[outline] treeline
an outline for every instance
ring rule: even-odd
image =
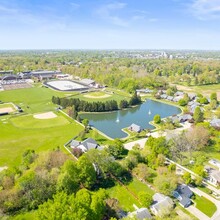
[[[141,103],[141,98],[135,93],[131,98],[129,102],[126,100],[121,100],[119,107],[117,101],[113,100],[108,101],[104,102],[96,101],[98,102],[90,102],[82,100],[81,100],[78,98],[62,98],[53,96],[52,98],[52,102],[65,108],[73,106],[75,107],[75,111],[78,112],[99,112],[114,111],[119,109],[120,108],[127,108],[132,106],[137,105]]]
[[[32,150],[27,150],[23,155],[21,165],[15,168],[6,170],[0,173],[0,218],[7,215],[12,216],[35,210],[35,219],[98,219],[96,220],[106,219],[111,208],[107,204],[108,199],[106,193],[102,186],[107,181],[111,181],[110,174],[119,177],[127,176],[128,172],[105,151],[100,151],[92,150],[80,157],[78,161],[74,161],[70,155],[67,155],[59,150],[44,152],[37,154]],[[115,217],[111,211],[111,216]],[[96,167],[94,170],[94,163]]]

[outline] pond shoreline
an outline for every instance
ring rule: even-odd
[[[148,129],[152,131],[159,128],[153,124],[153,117],[157,114],[161,115],[161,118],[166,118],[173,115],[177,115],[182,114],[182,109],[175,105],[171,105],[170,103],[165,103],[158,100],[154,100],[149,98],[140,105],[131,108],[120,110],[108,112],[91,112],[81,113],[80,115],[83,119],[87,118],[90,122],[91,126],[95,128],[108,136],[112,138],[123,138],[121,139],[129,138],[129,134],[123,130],[128,127],[133,123],[140,126],[144,129]]]

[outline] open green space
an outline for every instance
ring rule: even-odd
[[[62,92],[51,90],[51,89],[40,86],[31,88],[24,89],[12,90],[4,91],[0,92],[0,100],[3,102],[12,102],[17,105],[21,107],[24,111],[26,113],[30,113],[30,114],[42,112],[53,111],[55,108],[54,104],[51,102],[52,98],[52,96],[56,96],[63,97],[70,96],[76,93],[71,92]]]
[[[40,112],[42,113],[55,110],[56,106],[51,101],[53,95],[62,97],[72,95],[73,93],[58,92],[41,86],[26,89],[12,90],[0,92],[0,100],[4,102],[12,102],[17,105],[21,106],[24,111],[24,115],[10,116],[12,115],[1,116],[0,125],[0,129],[1,133],[0,138],[0,166],[13,166],[19,164],[23,152],[27,149],[33,149],[37,152],[62,147],[68,141],[84,129],[81,125],[59,112],[56,113],[58,117],[50,119],[34,119],[32,115]]]
[[[5,123],[0,122],[0,132],[1,130],[0,143],[1,147],[0,148],[0,166],[5,166],[3,165],[9,166],[19,164],[21,157],[22,153],[27,149],[34,149],[36,152],[43,151],[50,149],[54,149],[58,147],[62,147],[65,143],[76,135],[84,129],[81,125],[70,119],[68,124],[41,128],[30,128],[32,127],[26,128],[24,127],[20,128],[16,127],[10,122],[7,123],[7,117]],[[63,118],[64,122],[68,120],[67,118]],[[20,116],[19,120],[24,116]]]
[[[118,103],[122,100],[129,100],[130,98],[130,96],[126,93],[127,94],[122,93],[110,92],[98,91],[100,92],[90,92],[78,94],[77,95],[73,95],[72,98],[78,98],[82,100],[91,102],[95,102],[99,101],[104,102],[108,101],[113,100],[117,101]]]
[[[113,187],[107,190],[108,193],[111,198],[115,198],[119,201],[119,205],[123,210],[128,211],[134,211],[134,209],[133,204],[134,204],[139,207],[143,207],[142,206],[136,198],[129,192],[130,191],[138,197],[138,193],[143,191],[151,195],[155,194],[154,193],[147,185],[138,180],[139,179],[134,178],[130,183],[125,186],[130,190],[128,191],[126,188],[118,184],[117,184]]]
[[[195,203],[196,207],[197,208],[205,214],[210,217],[212,217],[212,215],[216,212],[217,208],[214,203],[213,203],[209,200],[202,196],[201,197],[197,195],[195,195],[195,199],[192,201]]]
[[[178,89],[184,91],[188,93],[200,93],[204,95],[205,96],[210,96],[211,93],[216,92],[217,92],[218,96],[219,99],[220,97],[220,84],[211,84],[209,85],[194,86],[190,86],[178,85],[177,86]]]
[[[9,103],[2,103],[4,104],[0,104],[0,108],[6,108],[10,107],[14,109],[15,111],[15,108],[13,104]]]
[[[8,121],[11,123],[16,127],[27,129],[32,128],[46,128],[60,126],[66,125],[70,123],[62,114],[63,113],[56,113],[58,114],[56,118],[46,119],[40,119],[34,118],[34,115],[25,115],[17,117],[13,117]]]

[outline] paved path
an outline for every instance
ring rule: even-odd
[[[186,208],[187,212],[188,211],[200,220],[209,220],[211,219],[202,212],[194,206],[192,205]]]
[[[172,136],[173,134],[177,134],[183,131],[184,130],[189,129],[191,126],[191,124],[187,122],[183,124],[182,123],[183,127],[168,131],[162,132],[164,131],[158,131],[146,134],[148,135],[146,136],[151,136],[155,138],[157,138],[163,136]],[[134,145],[138,144],[141,147],[139,148],[144,148],[146,142],[148,138],[144,138],[142,139],[141,139],[124,144],[124,146],[127,150],[131,150]]]

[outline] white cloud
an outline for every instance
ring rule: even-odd
[[[80,4],[79,4],[72,2],[70,4],[72,9],[76,10],[80,8]]]
[[[220,19],[220,0],[193,0],[192,4],[190,6],[190,12],[197,18],[201,20],[205,20]]]
[[[125,8],[127,4],[125,3],[118,2],[114,2],[106,5],[101,6],[97,11],[96,9],[96,14],[98,14],[102,19],[106,20],[111,23],[118,26],[124,26],[124,27],[128,26],[128,22],[124,19],[122,17],[118,16],[116,12]]]

